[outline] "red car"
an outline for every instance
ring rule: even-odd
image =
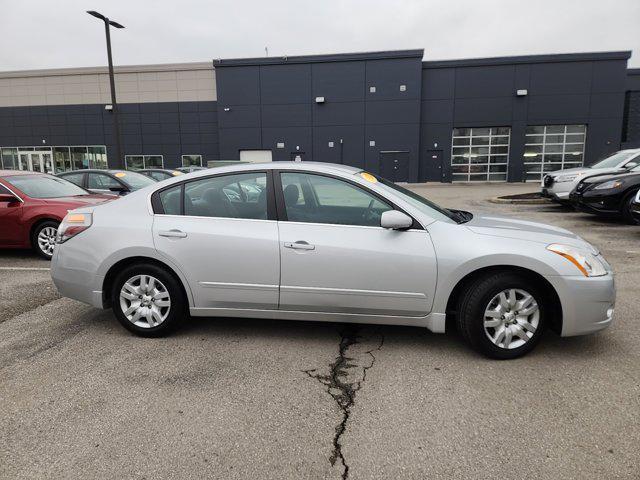
[[[118,198],[113,196],[92,194],[68,181],[51,175],[24,171],[0,170],[0,248],[31,248],[46,259],[52,258],[57,227],[69,210],[88,205],[100,203]]]

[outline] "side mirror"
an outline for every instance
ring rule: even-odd
[[[10,194],[0,194],[0,203],[10,203],[18,200],[14,195]]]
[[[388,229],[398,230],[402,230],[410,228],[413,224],[413,219],[407,215],[402,212],[395,210],[390,210],[382,213],[381,220],[381,227]]]
[[[634,162],[630,162],[624,165],[625,170],[626,169],[629,170],[634,168],[639,165],[638,163]]]
[[[129,192],[128,191],[126,187],[122,186],[114,186],[109,188],[109,190],[112,192],[117,193],[120,195],[124,195]]]

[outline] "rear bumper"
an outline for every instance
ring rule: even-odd
[[[562,308],[562,325],[561,336],[575,336],[593,333],[608,327],[612,323],[616,294],[614,277],[611,272],[604,276],[598,277],[570,276],[549,276],[545,277],[554,287],[560,299]]]
[[[101,289],[104,279],[104,277],[95,274],[93,269],[89,269],[87,264],[75,256],[72,258],[65,254],[64,244],[56,246],[51,263],[51,276],[54,283],[59,292],[62,296],[74,299],[101,309],[105,308],[103,304],[103,297]]]

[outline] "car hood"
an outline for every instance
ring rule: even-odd
[[[599,175],[606,174],[612,172],[621,172],[625,170],[617,167],[599,168],[581,167],[572,168],[563,170],[558,170],[549,174],[555,178],[561,175],[570,174],[581,174],[582,176],[589,177],[595,175]]]
[[[585,248],[596,254],[597,249],[577,235],[568,230],[550,225],[536,222],[525,221],[507,217],[492,215],[475,215],[472,220],[464,224],[468,228],[475,233],[490,236],[530,241],[547,244],[560,243],[581,248]]]
[[[607,181],[613,179],[624,179],[636,177],[640,177],[640,172],[635,171],[633,172],[624,171],[622,172],[612,172],[604,173],[586,178],[583,182],[588,184],[599,183]]]
[[[77,208],[87,206],[98,205],[115,199],[119,197],[107,195],[86,195],[67,197],[63,197],[43,199],[43,202],[47,204],[64,205],[73,208]]]

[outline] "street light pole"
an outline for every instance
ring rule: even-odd
[[[114,21],[108,20],[110,19],[95,11],[86,11],[91,15],[103,21],[105,26],[106,41],[107,47],[108,63],[111,97],[113,121],[114,134],[116,146],[117,162],[116,168],[124,166],[120,136],[118,114],[118,109],[116,97],[115,82],[112,55],[110,33],[110,26],[121,29],[125,27]]]

